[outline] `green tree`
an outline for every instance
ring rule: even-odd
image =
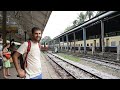
[[[73,26],[77,26],[78,22],[78,20],[74,20],[73,22]]]
[[[96,15],[98,15],[106,11],[97,11]]]
[[[46,43],[47,45],[49,42],[49,41],[53,40],[49,37],[51,36],[45,36],[42,40],[41,38],[41,43],[42,45]]]
[[[78,20],[78,24],[83,23],[85,21],[86,17],[83,13],[82,11],[77,18]]]
[[[87,16],[89,20],[90,19],[94,16],[94,11],[86,11],[86,15],[85,13],[87,19]]]

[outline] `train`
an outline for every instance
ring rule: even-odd
[[[111,32],[107,34],[105,34],[104,41],[104,48],[105,52],[115,52],[116,54],[117,50],[117,46],[120,45],[120,31],[116,31],[118,32]],[[94,46],[95,47],[95,51],[101,51],[100,42],[100,38],[93,38],[91,39],[87,39],[86,42],[86,50],[88,51],[92,51],[92,47]],[[47,51],[51,49],[53,49],[54,50],[56,46],[58,49],[63,49],[61,50],[66,49],[67,49],[67,42],[64,42],[64,46],[63,47],[63,42],[60,42],[60,46],[59,48],[59,44],[51,45],[46,44],[42,44],[40,45],[41,47],[41,51]],[[81,50],[84,50],[84,41],[82,40],[76,40],[75,43],[75,50],[78,51],[79,50],[79,46]],[[68,42],[68,46],[69,50],[74,50],[74,42],[72,41],[73,42]],[[15,42],[15,43],[18,47],[22,44],[20,43]],[[8,40],[7,42],[9,42]]]
[[[120,32],[112,32],[108,33],[106,36],[105,34],[104,41],[104,48],[105,52],[115,52],[116,54],[117,50],[117,46],[120,45]],[[101,51],[102,47],[100,47],[100,40],[102,39],[98,38],[95,38],[91,39],[87,39],[86,42],[86,50],[88,51],[92,51],[92,47],[94,46],[95,47],[95,51]],[[84,50],[84,41],[82,40],[78,41],[77,39],[75,42],[75,50],[79,50],[79,48],[80,46],[81,50]],[[68,42],[68,47],[70,51],[70,49],[73,50],[74,48],[74,42]],[[60,42],[60,48],[66,49],[67,47],[67,42],[64,42],[64,46],[63,47],[63,42]],[[59,44],[55,44],[55,46],[59,47]]]
[[[44,51],[48,51],[49,48],[48,45],[40,45],[40,50],[44,52]]]

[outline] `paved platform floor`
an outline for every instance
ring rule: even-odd
[[[43,76],[42,74],[43,78],[44,79],[60,79],[60,78],[55,71],[51,65],[45,58],[41,52],[41,59],[42,71]],[[10,69],[10,74],[12,75],[7,77],[10,79],[22,79],[18,77],[17,78],[17,73],[15,67],[14,69],[14,65],[13,64],[11,68]],[[4,79],[2,72],[2,69],[0,69],[0,79]]]

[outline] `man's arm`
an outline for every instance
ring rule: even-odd
[[[18,58],[21,54],[16,51],[13,56],[13,62],[18,73],[19,77],[22,77],[20,78],[25,77],[25,72],[22,68],[21,70],[19,63],[18,65]]]

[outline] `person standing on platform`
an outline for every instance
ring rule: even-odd
[[[10,44],[7,43],[3,49],[3,75],[5,79],[8,79],[7,75],[8,76],[10,76],[9,68],[11,67],[10,61],[11,55],[11,53],[8,49],[10,48]]]
[[[32,36],[30,41],[31,45],[29,53],[28,52],[27,57],[28,58],[24,59],[25,64],[24,65],[24,69],[21,69],[20,65],[18,63],[18,59],[21,54],[22,54],[22,55],[27,56],[23,54],[25,54],[27,53],[28,46],[29,44],[28,42],[24,42],[17,50],[14,54],[13,57],[13,61],[16,69],[20,78],[31,79],[42,79],[42,71],[40,57],[40,50],[39,43],[41,39],[42,35],[42,31],[41,29],[37,27],[33,27],[32,30]]]

